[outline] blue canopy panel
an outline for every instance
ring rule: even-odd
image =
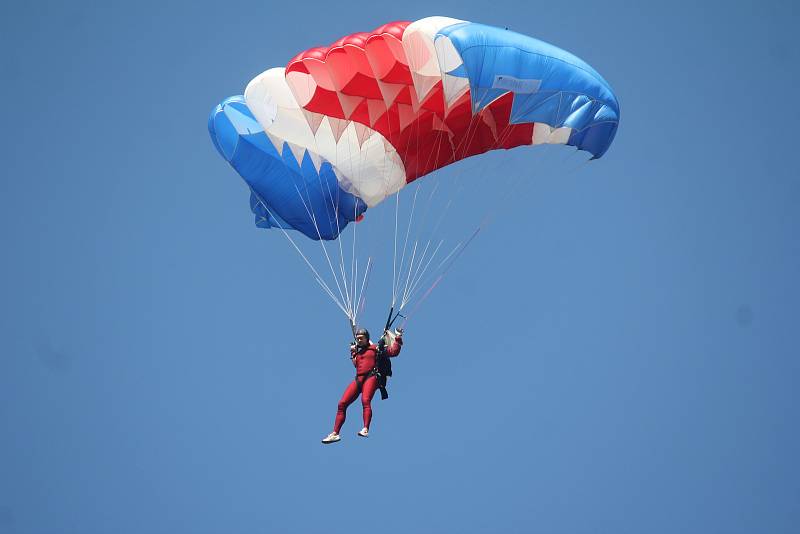
[[[248,184],[251,190],[250,207],[255,216],[255,224],[261,228],[278,228],[298,230],[311,239],[335,240],[348,223],[358,219],[367,209],[366,204],[359,198],[341,189],[333,168],[329,162],[323,161],[318,171],[308,150],[302,149],[302,156],[299,162],[288,143],[284,142],[280,154],[245,104],[243,96],[234,96],[225,100],[212,111],[208,124],[210,135],[217,150],[236,170]]]
[[[606,152],[616,133],[619,120],[619,104],[608,83],[589,65],[575,56],[548,43],[510,31],[480,24],[467,22],[445,27],[437,33],[436,39],[447,36],[464,63],[445,74],[469,79],[473,113],[477,113],[501,95],[511,91],[514,95],[511,116],[511,123],[544,123],[554,128],[569,127],[572,131],[567,144],[590,152],[596,160]]]

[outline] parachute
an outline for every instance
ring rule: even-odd
[[[363,219],[367,211],[422,177],[458,161],[490,151],[529,145],[556,144],[573,146],[597,159],[604,155],[613,141],[619,122],[619,104],[608,83],[592,67],[577,57],[548,43],[505,29],[444,17],[429,17],[413,22],[390,22],[370,32],[352,33],[325,47],[312,48],[298,54],[284,67],[271,68],[251,80],[243,94],[226,99],[213,110],[207,125],[215,147],[243,178],[251,191],[251,206],[258,227],[297,231],[314,241],[336,240],[347,226]]]
[[[328,46],[302,51],[283,68],[270,69],[252,80],[242,96],[231,97],[215,108],[209,120],[209,131],[216,147],[251,187],[257,224],[266,228],[284,225],[315,239],[335,239],[348,223],[416,179],[453,162],[491,150],[546,143],[564,143],[589,152],[597,159],[607,151],[617,131],[620,107],[608,84],[592,67],[571,54],[539,40],[504,29],[442,17],[430,17],[414,22],[393,22],[369,32],[349,35]]]

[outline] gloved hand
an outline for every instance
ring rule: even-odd
[[[404,330],[401,328],[397,328],[395,331],[395,337],[400,338],[402,337]]]

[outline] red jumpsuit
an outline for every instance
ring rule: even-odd
[[[356,370],[356,377],[347,387],[339,401],[333,431],[338,434],[346,418],[347,407],[357,398],[360,389],[363,411],[363,417],[364,427],[369,428],[372,416],[371,401],[378,387],[377,377],[369,374],[375,368],[377,355],[377,345],[371,344],[362,349],[355,348],[351,352],[351,357]],[[402,338],[398,337],[390,346],[386,347],[385,352],[389,357],[396,357],[400,352],[402,344]]]

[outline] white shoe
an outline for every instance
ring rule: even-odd
[[[369,433],[369,432],[368,428],[364,427],[364,428],[356,434],[361,437],[368,437]]]
[[[340,435],[335,432],[331,432],[329,435],[324,438],[321,442],[324,444],[331,444],[340,441]]]

